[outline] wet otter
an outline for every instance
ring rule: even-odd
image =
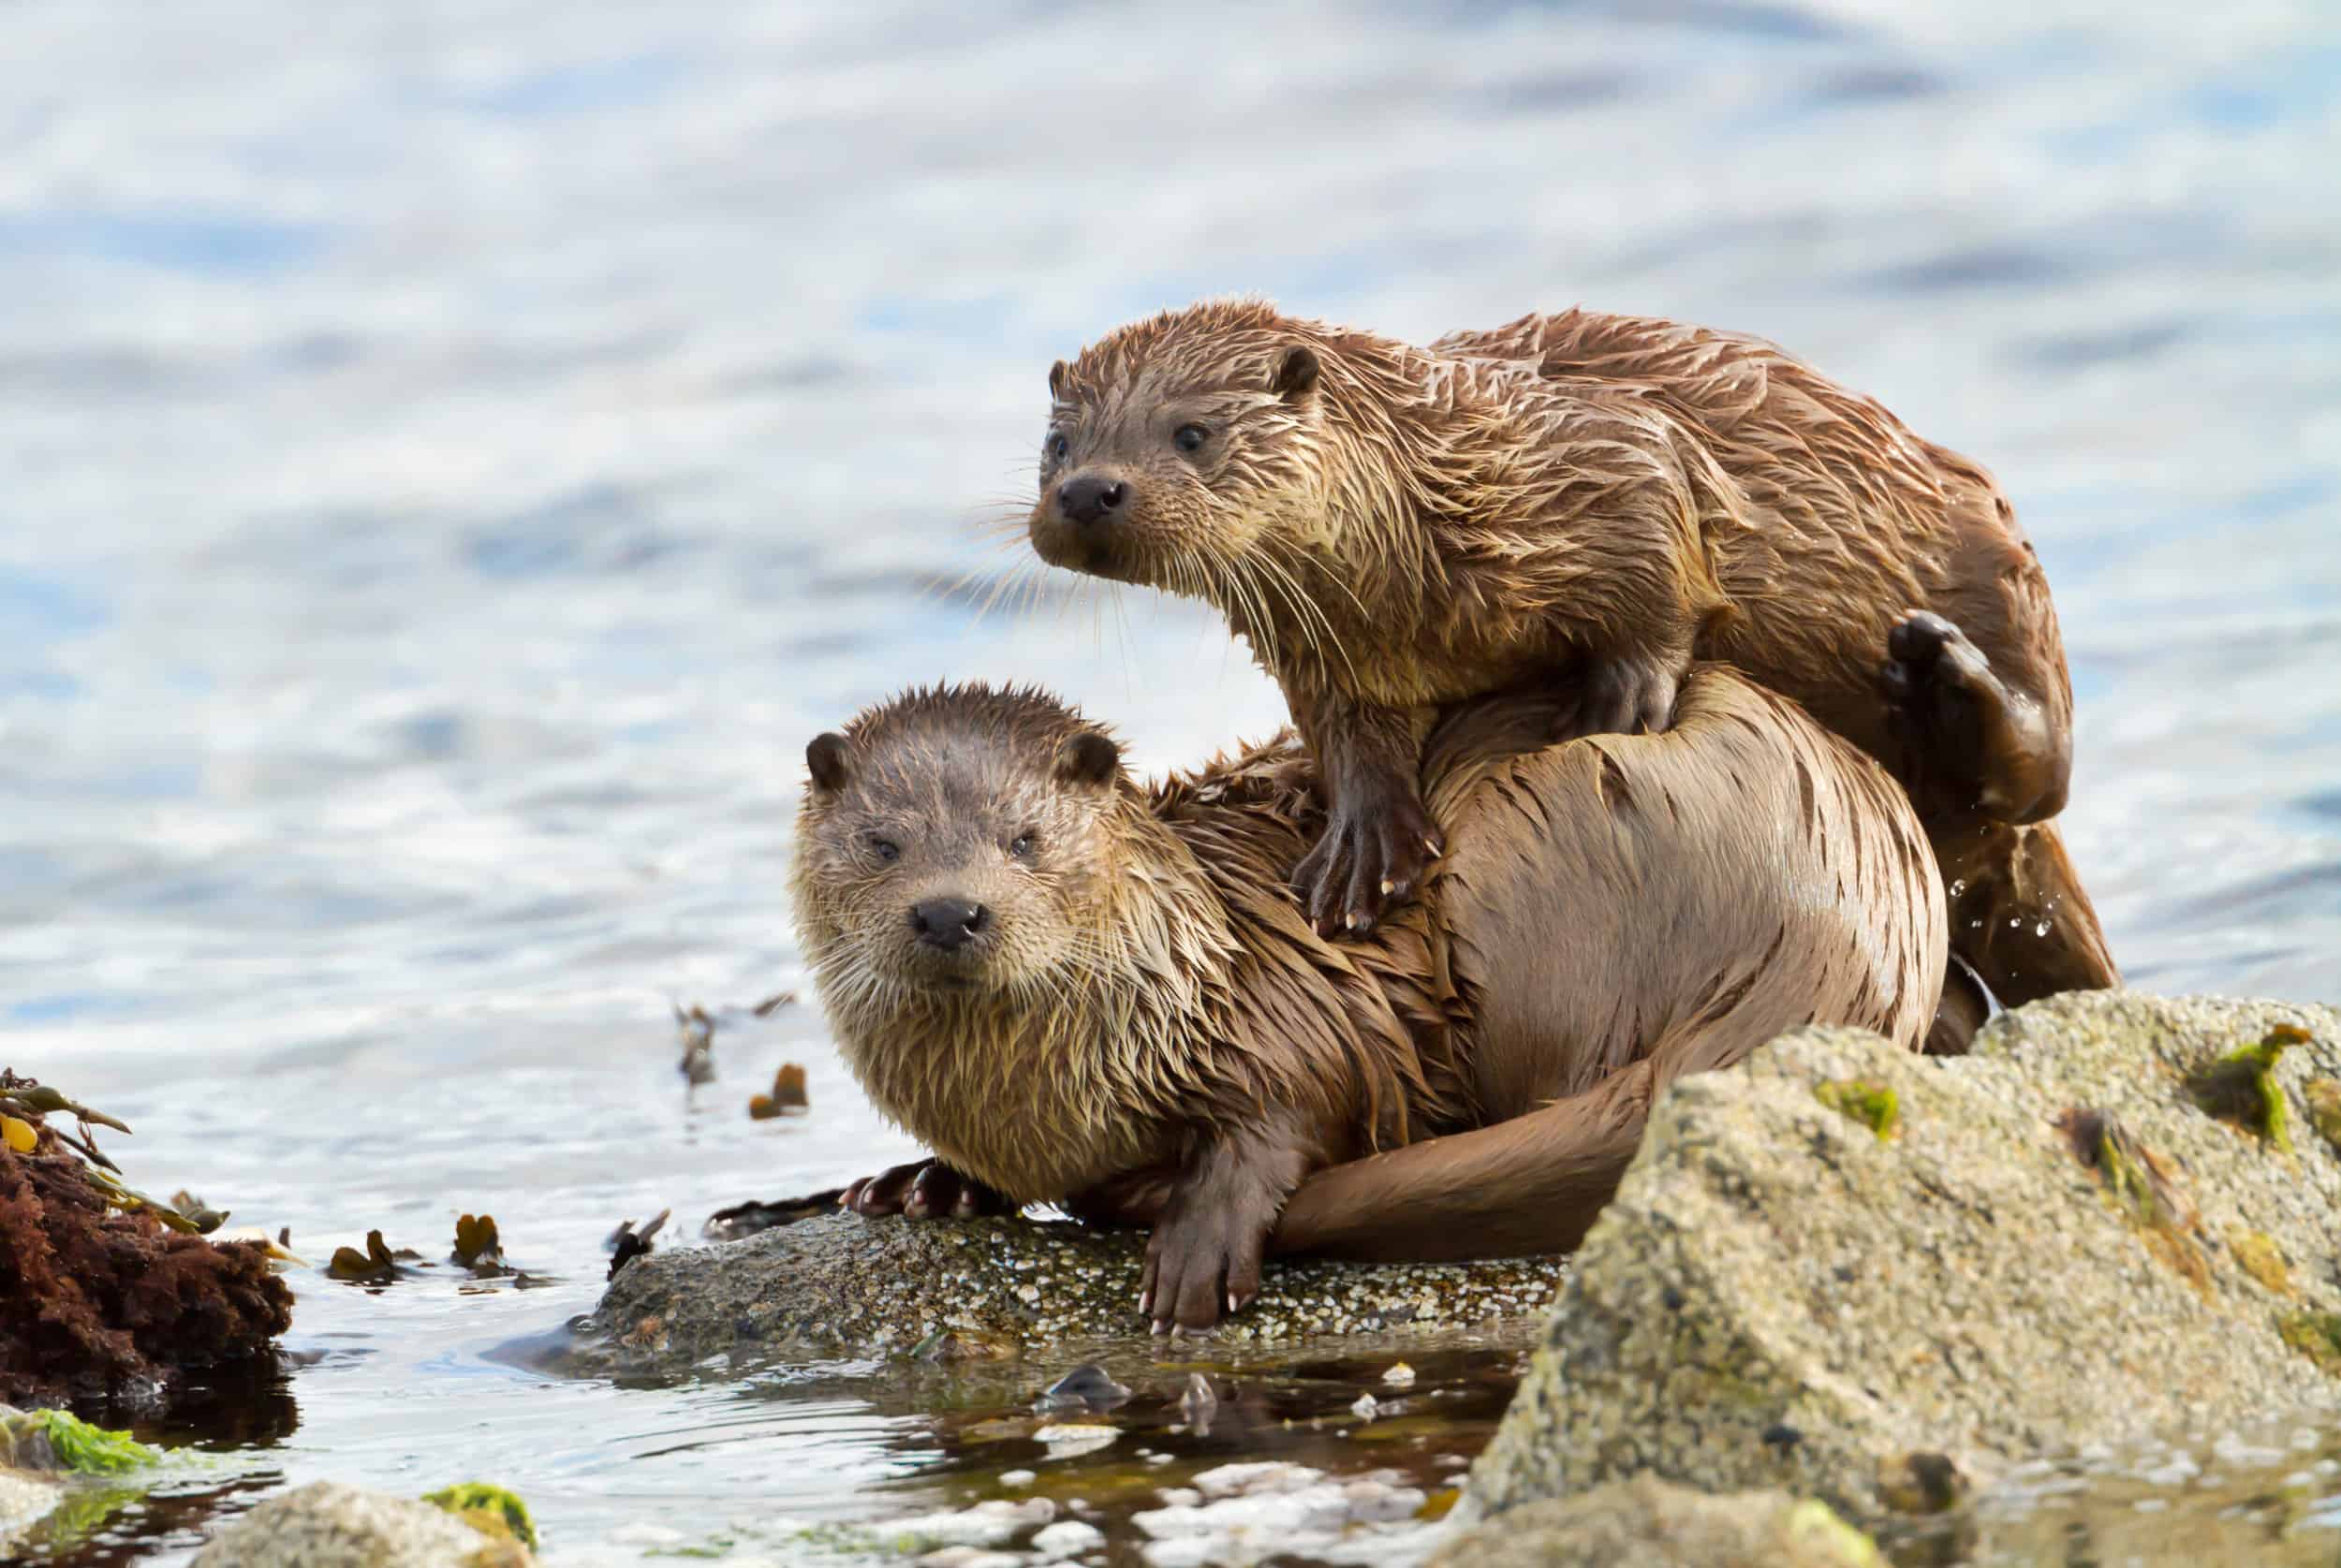
[[[793,881],[799,935],[843,1054],[875,1103],[936,1155],[849,1190],[861,1211],[957,1212],[1053,1201],[1088,1219],[1150,1224],[1147,1309],[1158,1322],[1200,1327],[1250,1297],[1274,1227],[1274,1249],[1418,1260],[1567,1250],[1615,1188],[1655,1091],[1679,1074],[1728,1064],[1786,1028],[1813,1019],[1870,1027],[1915,1048],[1933,1017],[1945,963],[1944,906],[1936,869],[1909,802],[1884,770],[1780,698],[1720,666],[1688,677],[1671,734],[1547,743],[1561,705],[1549,690],[1464,704],[1430,735],[1418,781],[1448,845],[1415,899],[1362,940],[1333,944],[1317,933],[1283,886],[1287,870],[1325,824],[1313,765],[1293,734],[1145,787],[1124,776],[1115,741],[1042,692],[976,686],[913,691],[810,744]]]
[[[1664,730],[1694,657],[1737,665],[1890,767],[1918,804],[1951,891],[1952,945],[2004,1003],[2119,981],[2096,917],[2054,827],[2069,776],[2070,692],[2056,620],[2039,564],[1991,476],[1762,341],[1663,321],[1571,311],[1416,346],[1239,302],[1206,303],[1124,327],[1051,371],[1053,407],[1029,536],[1050,563],[1205,599],[1221,610],[1279,683],[1330,788],[1331,822],[1294,873],[1320,930],[1363,929],[1408,895],[1440,843],[1415,785],[1415,762],[1432,707],[1561,670],[1583,692],[1563,732]]]

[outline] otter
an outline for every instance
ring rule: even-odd
[[[1147,785],[1126,776],[1113,737],[1042,691],[975,685],[916,689],[809,744],[791,877],[798,935],[842,1055],[876,1106],[934,1154],[852,1186],[843,1200],[863,1213],[964,1214],[1050,1202],[1086,1221],[1151,1225],[1141,1307],[1157,1327],[1204,1328],[1251,1297],[1268,1251],[1423,1261],[1569,1250],[1614,1190],[1655,1093],[1676,1076],[1730,1064],[1786,1029],[1812,1020],[1864,1027],[1916,1049],[1934,1017],[1946,960],[1941,880],[1912,807],[1886,771],[1774,694],[1717,665],[1689,673],[1669,734],[1549,743],[1562,703],[1550,689],[1502,694],[1457,706],[1428,735],[1417,783],[1447,845],[1414,899],[1362,938],[1334,943],[1316,931],[1284,884],[1290,863],[1325,827],[1316,763],[1292,732]]]
[[[1917,802],[1950,887],[1952,947],[2001,1003],[2119,984],[2119,975],[2054,823],[2069,790],[2071,696],[2056,619],[2039,559],[1992,476],[1764,341],[1662,320],[1571,311],[1414,345],[1237,301],[1206,302],[1123,327],[1051,371],[1052,408],[1028,537],[1048,563],[1206,600],[1222,612],[1280,686],[1330,791],[1328,829],[1298,860],[1293,878],[1323,931],[1363,931],[1410,894],[1442,844],[1415,783],[1418,750],[1436,707],[1524,681],[1562,675],[1575,693],[1561,735],[1665,730],[1694,658],[1737,666],[1887,765]]]

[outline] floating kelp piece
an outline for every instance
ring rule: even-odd
[[[228,1218],[228,1212],[213,1209],[185,1189],[181,1189],[170,1198],[172,1208],[192,1224],[199,1234],[210,1235],[217,1231]]]
[[[368,1231],[364,1252],[346,1246],[336,1249],[326,1269],[329,1276],[341,1281],[372,1283],[388,1283],[399,1277],[399,1258],[414,1258],[419,1255],[409,1252],[394,1253],[388,1247],[379,1229]]]
[[[749,1114],[755,1120],[766,1120],[808,1108],[805,1070],[799,1063],[787,1063],[778,1069],[770,1093],[753,1096],[749,1103]]]
[[[504,1261],[496,1223],[492,1216],[465,1214],[460,1216],[456,1224],[451,1261],[481,1278],[504,1276],[514,1272]]]
[[[652,1238],[669,1218],[671,1209],[663,1209],[638,1231],[631,1219],[622,1222],[606,1243],[613,1253],[607,1278],[612,1280],[626,1264],[652,1252]]]
[[[697,1085],[711,1081],[716,1075],[711,1053],[716,1026],[715,1019],[696,1003],[686,1010],[677,1004],[673,1007],[683,1052],[678,1069],[690,1084]]]

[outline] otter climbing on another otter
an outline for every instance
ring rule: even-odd
[[[1578,695],[1563,734],[1664,730],[1693,659],[1723,660],[1746,671],[1893,769],[1921,812],[1951,892],[1952,945],[2005,1003],[2119,982],[2098,924],[2050,819],[2064,806],[2070,761],[2070,693],[2056,621],[2040,564],[1989,474],[1764,342],[1664,321],[1572,311],[1417,346],[1239,301],[1204,303],[1123,327],[1056,367],[1030,538],[1050,563],[1204,599],[1222,611],[1278,681],[1325,777],[1331,819],[1294,873],[1320,930],[1362,930],[1407,897],[1441,845],[1414,782],[1419,747],[1436,707],[1527,681],[1564,678]]]
[[[879,1108],[936,1156],[855,1185],[847,1202],[863,1212],[964,1213],[1050,1201],[1089,1219],[1150,1224],[1147,1310],[1158,1322],[1202,1327],[1249,1297],[1268,1249],[1422,1259],[1568,1250],[1607,1200],[1637,1144],[1651,1097],[1676,1075],[1727,1065],[1782,1031],[1811,1020],[1867,1027],[1916,1049],[1933,1018],[1946,961],[1940,878],[1908,799],[1884,770],[1782,699],[1719,666],[1689,675],[1671,733],[1549,743],[1560,703],[1546,690],[1462,704],[1433,729],[1417,777],[1448,847],[1413,901],[1358,942],[1326,941],[1293,904],[1283,879],[1325,823],[1313,764],[1292,734],[1146,787],[1125,776],[1112,740],[1043,692],[972,686],[913,691],[811,743],[792,878],[798,933],[844,1058]]]

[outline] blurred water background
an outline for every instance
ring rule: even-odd
[[[1029,502],[1050,361],[1128,316],[1228,290],[1413,337],[1577,302],[1767,334],[1998,472],[2051,570],[2080,701],[2070,843],[2133,984],[2307,998],[2341,993],[2341,21],[2324,0],[2160,7],[2067,0],[1666,0],[1654,4],[935,6],[32,2],[0,14],[0,1057],[128,1120],[133,1180],[194,1189],[317,1260],[371,1226],[436,1253],[457,1211],[489,1209],[545,1290],[354,1289],[299,1275],[298,1371],[224,1445],[245,1490],[328,1474],[415,1490],[465,1473],[510,1480],[567,1543],[606,1542],[625,1520],[854,1510],[935,1458],[918,1412],[807,1369],[802,1388],[628,1390],[534,1378],[482,1353],[592,1304],[607,1230],[672,1205],[685,1235],[718,1204],[826,1186],[909,1148],[862,1106],[807,1008],[724,1033],[719,1083],[685,1095],[669,1004],[746,1004],[798,982],[784,895],[789,824],[804,740],[903,683],[945,676],[1038,679],[1123,727],[1145,765],[1176,763],[1281,722],[1276,696],[1204,612],[1132,592],[987,613],[950,584],[1013,564],[984,529]],[[181,1561],[205,1525],[149,1505],[77,1548],[81,1561]],[[751,1124],[741,1105],[783,1059],[812,1069],[811,1117]]]

